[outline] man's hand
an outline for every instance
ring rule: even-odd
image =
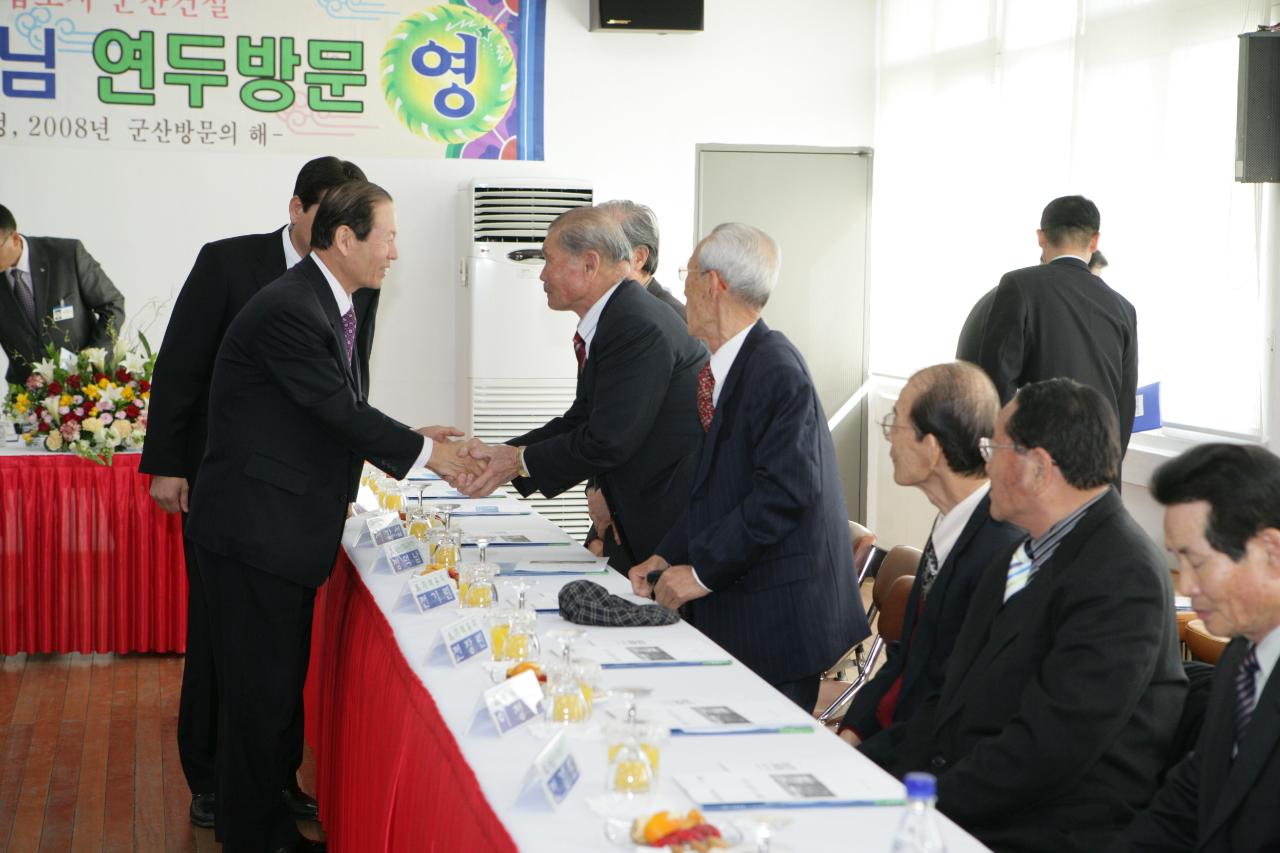
[[[632,567],[628,572],[628,576],[631,581],[635,595],[647,598],[652,597],[652,588],[646,579],[650,571],[669,569],[669,563],[659,555],[655,554],[643,562]]]
[[[710,591],[693,579],[693,566],[673,566],[662,573],[653,591],[658,603],[673,610],[686,602],[709,595]]]
[[[487,466],[483,470],[470,477],[461,477],[453,485],[469,497],[481,497],[490,494],[497,488],[517,476],[520,469],[520,455],[519,448],[504,444],[488,445],[474,439],[466,445],[471,457]]]
[[[415,431],[426,436],[436,442],[447,442],[453,438],[462,437],[465,433],[457,428],[452,426],[446,426],[434,425],[416,429]]]
[[[597,557],[604,557],[604,544],[603,540],[597,537],[590,540],[585,546],[588,551]]]
[[[443,477],[450,480],[465,475],[478,475],[484,471],[483,463],[471,456],[468,451],[468,444],[464,442],[432,439],[434,443],[426,467]]]
[[[182,477],[158,476],[152,476],[149,495],[162,510],[168,513],[180,511],[185,512],[189,511],[189,485],[187,479]]]
[[[838,732],[838,737],[839,737],[851,746],[856,747],[861,743],[861,739],[850,729],[846,729]]]
[[[617,545],[622,545],[618,530],[612,519],[611,511],[602,490],[598,488],[588,488],[586,492],[589,515],[598,536],[602,541],[611,531]]]

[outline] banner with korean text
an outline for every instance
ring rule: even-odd
[[[0,0],[0,152],[12,144],[240,151],[310,154],[339,139],[356,144],[366,155],[543,160],[543,56],[546,0]]]

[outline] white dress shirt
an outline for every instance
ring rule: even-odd
[[[344,315],[349,310],[353,310],[353,301],[334,275],[317,255],[313,253],[309,256],[314,260],[329,285],[340,315]],[[422,449],[414,463],[414,467],[423,467],[430,458],[433,447],[433,440],[423,435],[424,441]],[[285,242],[289,243],[286,229]],[[286,259],[289,252],[286,248]]]
[[[944,564],[978,505],[989,492],[990,483],[987,479],[971,494],[959,502],[946,513],[937,516],[931,535],[935,554],[939,568]]]
[[[286,265],[286,269],[290,269],[302,260],[291,240],[290,233],[292,226],[287,224],[282,231],[284,254]]]
[[[1255,703],[1260,699],[1268,679],[1274,670],[1280,657],[1280,627],[1276,627],[1256,646],[1256,654],[1259,670],[1255,677]]]
[[[34,284],[31,272],[29,247],[25,239],[19,234],[19,238],[21,246],[21,252],[18,260],[9,270],[16,269],[22,271],[25,275],[26,280],[32,289],[34,297]],[[9,271],[5,271],[4,276],[12,291],[16,291],[16,286],[13,277]]]
[[[622,281],[621,280],[599,297],[581,318],[577,327],[577,334],[584,340],[584,351],[588,354],[600,317],[605,306]]]

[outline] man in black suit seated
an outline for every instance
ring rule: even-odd
[[[684,275],[690,333],[707,343],[713,355],[699,374],[697,401],[702,437],[687,507],[646,560],[629,571],[636,595],[654,595],[661,605],[682,610],[689,622],[806,711],[813,711],[822,671],[870,632],[857,595],[847,512],[832,439],[809,370],[800,352],[781,332],[772,330],[759,318],[778,278],[781,254],[775,241],[759,229],[738,223],[718,225],[695,249]],[[662,571],[655,587],[647,581],[651,571]]]
[[[629,277],[645,288],[647,292],[675,310],[683,322],[685,318],[685,306],[654,278],[658,262],[659,229],[656,216],[649,207],[627,200],[613,200],[599,204],[598,208],[612,215],[618,222],[631,246],[631,266]],[[586,538],[586,547],[598,556],[604,555],[605,539],[612,534],[616,544],[620,543],[620,538],[612,525],[612,514],[602,491],[589,482],[586,489],[589,512],[592,522]]]
[[[1043,263],[1004,274],[998,285],[977,302],[963,325],[955,357],[981,365],[992,378],[1004,404],[1008,402],[1020,386],[1040,380],[1061,377],[1072,378],[1101,392],[1118,416],[1121,458],[1127,449],[1135,415],[1138,355],[1135,311],[1132,304],[1090,271],[1090,262],[1099,242],[1100,215],[1095,204],[1080,195],[1055,199],[1045,207],[1037,234]]]
[[[969,608],[970,600],[981,574],[1025,536],[1022,530],[990,518],[989,484],[978,441],[991,437],[1000,405],[992,382],[980,368],[962,361],[931,366],[914,374],[902,389],[891,413],[881,425],[889,443],[895,483],[919,488],[939,511],[924,551],[908,601],[900,642],[889,647],[886,662],[855,696],[839,728],[840,736],[873,758],[882,757],[894,747],[892,736],[874,736],[886,730],[901,734],[902,727],[890,729],[893,724],[910,720],[921,702],[941,688],[947,662]]]
[[[649,553],[685,507],[700,433],[696,412],[696,376],[707,355],[702,345],[690,337],[679,317],[628,277],[632,248],[613,215],[598,208],[580,208],[564,213],[553,222],[544,241],[545,266],[541,275],[550,309],[574,311],[581,318],[573,342],[578,365],[577,394],[566,414],[503,445],[489,446],[473,442],[472,454],[489,462],[487,472],[475,481],[459,480],[458,485],[466,494],[483,495],[509,480],[523,496],[538,491],[550,498],[591,478],[611,509],[611,529],[604,534],[604,553],[613,567],[624,572]]]
[[[1120,460],[1115,414],[1100,392],[1067,378],[1026,384],[999,415],[993,440],[983,442],[990,482],[991,516],[1025,529],[1029,535],[982,573],[946,669],[942,690],[919,708],[896,747],[880,763],[896,775],[922,770],[938,775],[938,807],[982,842],[998,850],[1070,852],[1100,850],[1149,802],[1170,752],[1186,691],[1166,560],[1125,509],[1111,484]]]
[[[1120,851],[1200,851],[1207,853],[1280,850],[1280,679],[1274,675],[1280,652],[1280,459],[1261,447],[1210,443],[1192,449],[1158,469],[1152,481],[1152,495],[1165,506],[1166,544],[1179,560],[1178,590],[1189,597],[1208,630],[1217,635],[1234,637],[1217,663],[1208,705],[1195,748],[1173,769],[1148,809],[1137,817],[1113,849]]]
[[[0,346],[8,358],[5,381],[20,384],[27,380],[35,363],[46,358],[49,345],[75,353],[90,347],[112,349],[114,334],[121,332],[125,317],[123,296],[78,239],[28,236],[19,233],[13,213],[0,204],[0,295]]]
[[[396,255],[395,207],[385,190],[363,181],[349,181],[326,192],[312,223],[311,254],[250,299],[229,326],[217,355],[210,387],[208,441],[186,527],[206,594],[218,682],[217,825],[227,853],[323,849],[301,837],[281,793],[293,769],[296,744],[288,735],[298,717],[309,656],[314,592],[330,574],[365,459],[398,479],[420,464],[448,477],[479,470],[461,442],[448,442],[445,427],[410,429],[371,407],[365,399],[369,364],[357,346],[358,320],[351,296],[363,288],[379,288]]]
[[[152,475],[150,495],[165,512],[186,512],[197,480],[207,434],[209,384],[218,350],[227,327],[251,297],[309,254],[312,223],[322,197],[332,188],[348,180],[366,178],[357,165],[329,156],[311,160],[299,170],[288,206],[289,224],[272,232],[228,238],[204,245],[179,293],[157,357],[148,412],[148,433],[139,470]],[[195,826],[213,827],[216,801],[217,689],[205,594],[190,541],[183,539],[189,589],[186,651],[178,715],[179,755],[192,796],[189,814]],[[296,817],[315,820],[318,814],[317,802],[299,788],[295,774],[303,758],[302,708],[286,736],[294,748],[293,772],[287,781],[285,796]],[[367,362],[372,345],[378,290],[365,287],[354,294],[357,325],[357,349]]]

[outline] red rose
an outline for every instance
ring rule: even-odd
[[[62,421],[64,424],[69,423],[76,423],[80,422],[81,418],[73,410],[62,416]]]
[[[125,409],[125,414],[127,418],[131,420],[137,418],[141,411],[136,405],[130,404]]]
[[[74,389],[80,388],[81,384],[81,380],[78,374],[69,375],[66,381],[68,386]]]
[[[95,384],[103,380],[108,378],[105,373],[98,372],[93,374],[93,381]]]
[[[149,391],[151,387],[151,383],[147,380],[143,379],[139,381],[138,386],[141,392],[145,392]]]
[[[50,425],[42,420],[38,425],[38,433],[46,433],[50,431]]]
[[[115,377],[118,382],[123,383],[128,383],[132,377],[124,367],[120,367],[117,371]]]
[[[61,395],[62,391],[62,387],[60,383],[56,381],[49,382],[48,389],[48,394],[54,396]]]

